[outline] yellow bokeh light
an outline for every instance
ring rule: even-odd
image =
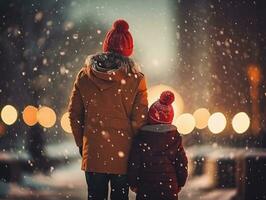
[[[149,106],[150,106],[156,101],[159,99],[162,92],[168,90],[174,93],[175,97],[175,101],[172,104],[174,111],[174,115],[173,124],[175,124],[176,126],[177,118],[183,111],[184,105],[182,97],[171,87],[166,85],[160,84],[155,86],[154,86],[148,89],[148,98]]]
[[[193,114],[194,119],[195,117],[196,123],[196,128],[201,129],[203,129],[207,127],[208,126],[208,122],[210,115],[210,111],[209,113],[208,109],[204,108],[201,108],[197,109]]]
[[[213,113],[210,117],[208,121],[208,127],[210,131],[214,134],[217,134],[221,132],[225,129],[226,125],[226,119],[223,113],[219,112],[215,112],[217,113]]]
[[[196,122],[192,114],[186,113],[182,114],[177,118],[177,120],[176,124],[178,132],[182,134],[188,134],[192,132],[195,127],[196,123]]]
[[[45,107],[42,107],[38,110],[37,115],[37,119],[40,124],[41,125],[46,128],[50,128],[51,127],[55,124],[56,120],[56,115],[53,109],[43,106]]]
[[[67,113],[64,113],[61,119],[61,126],[65,132],[70,133],[72,133],[72,130],[70,125],[69,112],[65,112]]]
[[[242,134],[243,133],[249,128],[250,124],[250,119],[248,115],[244,112],[240,112],[238,113],[233,117],[232,122],[233,129],[237,132],[236,133]]]
[[[37,122],[37,115],[38,109],[36,107],[29,105],[27,106],[26,106],[23,112],[23,119],[24,121],[28,126],[32,126],[36,124]]]
[[[12,125],[17,120],[18,114],[16,109],[11,105],[8,105],[4,106],[4,107],[1,112],[1,117],[4,123],[8,125]]]

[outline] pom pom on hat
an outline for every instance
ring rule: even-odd
[[[168,105],[172,104],[174,102],[175,98],[174,94],[170,91],[166,91],[162,92],[160,96],[160,100],[159,100],[161,104]]]
[[[112,28],[107,33],[103,43],[103,51],[106,52],[114,52],[120,54],[124,56],[130,56],[133,52],[133,48],[134,44],[133,43],[133,39],[131,33],[127,30],[129,30],[129,26],[127,22],[125,20],[121,19],[114,21]]]
[[[113,28],[118,31],[125,32],[129,30],[129,26],[127,22],[125,20],[121,19],[117,20],[113,23]]]

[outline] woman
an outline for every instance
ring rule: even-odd
[[[138,69],[134,61],[129,57],[133,51],[133,40],[129,30],[129,26],[127,22],[123,20],[118,20],[114,22],[112,29],[106,35],[103,45],[103,52],[87,57],[85,65],[78,74],[74,85],[69,105],[70,121],[76,144],[79,148],[82,156],[82,168],[85,172],[86,179],[88,186],[88,199],[107,199],[108,193],[108,183],[111,182],[111,199],[116,200],[121,200],[128,199],[128,185],[126,176],[127,170],[128,155],[130,150],[132,139],[140,127],[146,123],[148,106],[147,97],[147,90],[144,76]]]

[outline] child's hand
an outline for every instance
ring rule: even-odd
[[[137,189],[138,191],[137,187],[130,187],[131,190],[135,193],[137,193]]]

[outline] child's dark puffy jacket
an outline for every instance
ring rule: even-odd
[[[181,188],[185,183],[188,175],[187,168],[187,158],[182,145],[182,139],[175,126],[174,125],[159,124],[155,125],[147,125],[141,128],[140,133],[135,138],[129,159],[128,175],[129,181],[129,186],[138,188],[137,197],[138,200],[143,199],[161,200],[165,199],[169,200],[173,199],[177,200],[177,195]]]

